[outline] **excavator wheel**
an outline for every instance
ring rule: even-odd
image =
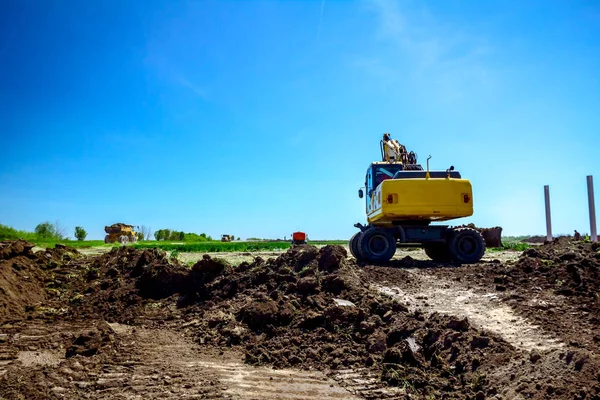
[[[448,252],[455,261],[465,264],[470,264],[478,262],[484,255],[486,248],[485,242],[481,234],[477,230],[470,228],[457,228],[451,235],[448,244]]]
[[[437,262],[449,262],[453,260],[450,254],[446,243],[429,243],[424,246],[424,250],[426,254],[432,261]]]
[[[388,262],[394,255],[396,251],[396,239],[392,233],[389,230],[381,228],[370,228],[360,234],[358,241],[358,252],[364,260],[377,263]]]
[[[352,236],[349,242],[349,246],[351,254],[354,256],[357,261],[362,261],[363,259],[360,255],[358,245],[359,240],[362,233],[363,232],[359,231]]]

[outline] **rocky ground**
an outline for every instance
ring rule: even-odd
[[[234,266],[221,259],[205,256],[190,267],[158,250],[136,250],[130,247],[115,248],[106,253],[85,255],[67,247],[36,251],[25,241],[0,243],[0,399],[92,398],[305,399],[422,399],[600,399],[600,372],[599,347],[600,303],[598,297],[600,257],[599,246],[562,238],[519,254],[488,253],[481,263],[467,266],[434,264],[423,258],[420,251],[400,253],[386,266],[358,265],[342,246],[301,246],[271,258],[255,256]]]

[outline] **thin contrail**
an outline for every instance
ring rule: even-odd
[[[323,16],[325,0],[322,0],[321,5],[320,16],[318,26],[318,30],[317,41],[320,41],[320,33],[322,20]]]

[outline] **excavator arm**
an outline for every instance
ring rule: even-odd
[[[396,140],[391,138],[389,133],[385,133],[381,142],[382,161],[387,162],[395,162],[405,164],[417,164],[417,155],[413,152],[408,152],[405,146],[401,144]]]

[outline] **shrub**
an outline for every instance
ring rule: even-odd
[[[74,235],[77,240],[82,241],[87,237],[87,233],[83,227],[77,226],[76,228],[75,226],[75,231]]]
[[[47,221],[37,225],[35,229],[35,233],[40,239],[51,240],[63,240],[63,233],[58,225],[59,224],[53,224]]]

